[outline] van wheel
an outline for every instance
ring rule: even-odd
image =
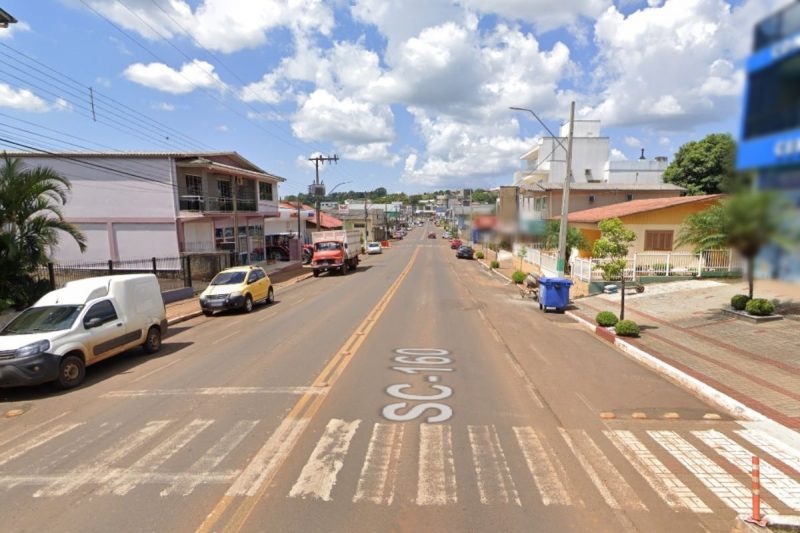
[[[268,293],[268,297],[267,295],[266,302],[267,304],[271,304],[274,303],[274,292],[272,287],[270,287]]]
[[[314,271],[313,269],[313,277],[319,277],[320,272],[318,272],[320,271],[315,269]]]
[[[250,313],[253,309],[253,302],[252,298],[249,294],[245,297],[244,310],[246,313]]]
[[[55,383],[58,388],[63,389],[68,389],[73,388],[81,384],[85,376],[85,365],[83,361],[79,356],[73,355],[67,355],[62,358],[59,368],[59,373]]]
[[[161,347],[161,333],[159,328],[152,326],[148,331],[146,339],[143,345],[145,352],[149,354],[153,354],[159,351]]]
[[[203,310],[202,313],[207,317],[209,317],[213,315],[213,312],[209,310]]]

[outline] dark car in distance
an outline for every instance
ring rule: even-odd
[[[436,235],[435,232],[431,232],[428,234],[428,238],[431,239],[436,239]]]
[[[457,249],[456,256],[458,258],[473,259],[474,251],[472,247],[466,245],[462,245]]]

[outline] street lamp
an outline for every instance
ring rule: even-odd
[[[352,181],[345,181],[335,185],[327,194],[329,195],[333,193],[338,187],[345,184],[352,183]]]
[[[556,269],[559,276],[563,276],[565,272],[566,244],[569,203],[569,194],[570,182],[572,178],[572,151],[574,124],[574,118],[575,102],[573,101],[570,108],[569,130],[567,147],[566,148],[560,140],[536,114],[533,110],[525,108],[511,107],[510,109],[517,111],[526,111],[532,114],[535,118],[551,136],[566,152],[566,175],[564,181],[562,196],[562,202],[559,233],[557,265]]]

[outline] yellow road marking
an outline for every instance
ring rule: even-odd
[[[362,345],[415,263],[420,250],[418,245],[407,265],[387,291],[336,353],[312,384],[312,387],[332,387]],[[280,468],[280,464],[268,478],[262,480],[257,492],[251,496],[234,496],[226,494],[217,503],[203,522],[197,529],[197,533],[209,533],[217,529],[217,524],[223,516],[237,499],[243,500],[222,530],[226,532],[235,532],[241,530],[257,504],[261,500]],[[327,396],[307,393],[301,397],[287,415],[285,420],[304,420],[308,422],[319,410]],[[302,435],[302,431],[296,433],[290,449],[294,446]]]

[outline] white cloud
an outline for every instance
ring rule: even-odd
[[[66,101],[61,98],[56,99],[52,104],[36,95],[28,89],[16,89],[4,83],[0,83],[0,107],[4,107],[23,111],[41,113],[47,112],[52,110],[65,111],[71,110],[71,106]]]
[[[228,126],[223,124],[224,125],[219,125],[215,128],[217,131],[225,133],[229,131],[229,127]]]
[[[153,104],[151,108],[162,111],[171,112],[175,110],[176,109],[175,105],[170,103],[164,102],[158,102],[160,103]]]
[[[25,22],[21,21],[10,25],[6,28],[0,28],[0,41],[7,40],[11,40],[17,34],[23,32],[27,32],[31,30],[31,27]]]
[[[226,86],[214,71],[214,66],[204,61],[196,59],[191,62],[183,64],[178,71],[162,63],[152,63],[148,64],[136,63],[126,68],[123,74],[129,80],[154,89],[174,94],[186,94],[197,88],[207,88],[223,90]]]
[[[611,161],[623,161],[628,160],[628,158],[623,152],[618,149],[614,148],[612,148],[609,156]]]
[[[533,24],[541,31],[549,31],[560,27],[574,25],[582,16],[594,20],[612,4],[612,0],[461,0],[465,5],[483,13],[498,14],[510,20],[524,20]]]
[[[322,89],[318,89],[301,101],[292,126],[295,136],[307,141],[327,140],[347,145],[378,143],[388,143],[394,139],[393,114],[389,106],[377,105],[358,101],[351,98],[340,98]]]
[[[193,10],[191,5],[183,0],[157,0],[158,6],[154,6],[152,0],[128,0],[123,4],[114,0],[89,0],[89,5],[125,29],[133,31],[150,40],[158,40],[162,37],[171,38],[188,32],[205,48],[225,53],[231,53],[248,48],[255,48],[267,43],[269,31],[285,27],[297,32],[317,32],[329,36],[334,26],[333,10],[320,0],[204,0]]]
[[[340,150],[344,159],[359,161],[368,161],[380,163],[389,166],[393,166],[400,161],[400,157],[394,154],[389,151],[390,143],[366,143],[368,144],[346,145],[340,146]]]
[[[274,104],[282,101],[290,92],[286,90],[280,90],[275,86],[282,80],[278,72],[274,72],[264,75],[260,81],[249,84],[243,87],[239,92],[239,98],[246,102],[258,102]]]
[[[95,82],[99,85],[105,88],[110,88],[112,84],[110,80],[104,77],[100,76],[96,77]]]
[[[624,139],[625,143],[629,146],[635,148],[640,147],[642,143],[641,143],[640,139],[637,138],[633,136],[626,136]]]

